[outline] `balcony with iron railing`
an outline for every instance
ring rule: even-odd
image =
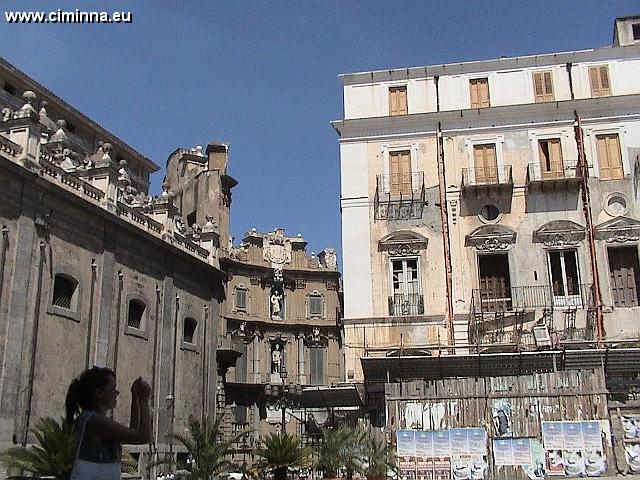
[[[498,279],[492,282],[484,282],[481,288],[472,290],[472,303],[474,311],[480,313],[502,311],[532,310],[557,307],[564,307],[587,308],[593,304],[592,284],[573,284],[569,282],[562,284],[556,282],[552,285],[524,286],[509,286],[505,280]]]
[[[543,189],[547,187],[558,188],[571,188],[579,185],[581,181],[581,175],[577,160],[571,161],[564,161],[545,163],[530,163],[527,168],[527,185],[530,189],[536,187]]]
[[[513,189],[513,178],[511,165],[496,165],[496,166],[465,168],[462,169],[462,191],[464,195],[473,193],[477,195],[486,194],[490,193],[495,194],[511,193]]]
[[[390,316],[409,316],[424,315],[424,298],[422,294],[395,294],[388,297],[389,313]]]
[[[376,190],[374,200],[375,220],[399,220],[418,219],[422,217],[425,203],[425,196],[424,175],[422,171],[397,174],[383,174],[377,175]]]
[[[564,285],[557,283],[553,285],[510,287],[499,285],[473,290],[468,329],[469,346],[478,351],[515,351],[534,350],[543,346],[554,348],[571,342],[588,343],[595,340],[595,311],[591,284]],[[536,337],[536,329],[544,334],[545,340]]]

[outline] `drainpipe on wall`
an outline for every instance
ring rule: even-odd
[[[159,338],[158,333],[161,320],[160,316],[161,292],[159,285],[156,285],[155,289],[156,293],[155,318],[154,339],[153,353],[151,389],[153,395],[152,400],[152,406],[154,410],[153,417],[154,425],[154,429],[151,447],[155,448],[158,442],[159,428],[159,415],[158,410],[159,402],[157,388],[157,378],[158,374],[157,370],[158,366],[158,360]]]
[[[176,294],[175,301],[174,330],[174,339],[172,365],[171,397],[170,414],[170,426],[169,430],[172,434],[174,431],[175,407],[176,397],[175,399],[176,387],[176,367],[177,361],[178,339],[178,329],[179,305],[180,297]],[[173,438],[170,436],[169,451],[170,457],[173,458]]]
[[[578,172],[581,176],[581,187],[583,210],[585,218],[590,260],[591,271],[593,280],[593,296],[596,318],[597,334],[598,346],[600,347],[605,334],[603,320],[601,294],[595,244],[593,223],[591,209],[590,193],[588,183],[588,175],[589,171],[584,148],[584,137],[580,118],[576,110],[574,113],[575,117],[574,130],[578,153]]]
[[[437,147],[437,154],[439,197],[441,226],[443,237],[443,244],[446,280],[446,298],[447,308],[446,321],[448,332],[448,343],[451,348],[455,345],[454,328],[454,322],[452,296],[452,270],[450,250],[450,242],[448,224],[448,216],[446,196],[446,186],[444,160],[444,148],[440,121],[436,130]]]
[[[42,284],[43,270],[45,259],[45,247],[46,245],[44,240],[40,240],[39,245],[39,253],[38,270],[33,327],[31,341],[29,375],[28,380],[24,430],[22,438],[22,446],[26,446],[31,417],[33,390],[37,349],[40,313],[40,309],[42,294]]]
[[[7,226],[3,224],[1,231],[2,242],[0,246],[0,308],[2,304],[2,298],[4,279],[4,272],[6,261],[6,254],[8,247],[8,234],[9,230]]]
[[[86,349],[85,368],[86,369],[90,368],[91,359],[91,344],[93,324],[93,318],[94,300],[96,277],[97,264],[95,260],[96,259],[92,259],[91,268],[91,281],[90,288],[89,309],[87,331]]]
[[[207,374],[208,371],[207,366],[208,351],[207,346],[208,346],[207,339],[207,328],[209,312],[209,308],[208,305],[204,305],[204,328],[203,335],[202,368],[202,411],[201,420],[204,421],[208,417],[206,408],[207,404],[208,389]]]
[[[119,350],[120,327],[121,319],[121,315],[122,305],[121,307],[123,284],[123,274],[121,270],[118,273],[118,291],[117,296],[116,319],[116,328],[114,346],[113,371],[117,374],[117,369]],[[113,414],[113,411],[110,413]]]
[[[571,100],[574,100],[575,98],[573,85],[572,68],[572,64],[573,63],[570,62],[566,63],[566,68],[568,76],[570,92]]]

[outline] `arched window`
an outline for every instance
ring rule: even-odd
[[[145,326],[143,321],[146,308],[145,303],[140,300],[136,299],[130,299],[128,305],[127,326],[138,329],[141,329]]]
[[[190,317],[185,317],[183,325],[183,340],[185,343],[194,344],[195,342],[195,337],[197,326],[197,321]]]
[[[52,304],[57,307],[73,311],[77,311],[78,301],[78,282],[71,276],[64,274],[56,274],[54,278],[54,282]]]

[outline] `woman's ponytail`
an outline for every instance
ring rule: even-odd
[[[67,424],[72,425],[76,415],[79,410],[79,398],[78,398],[80,382],[76,377],[69,385],[65,401],[66,415],[66,420]]]

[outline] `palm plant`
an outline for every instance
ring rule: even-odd
[[[223,416],[218,416],[213,423],[206,419],[201,422],[193,417],[188,418],[188,433],[184,435],[173,433],[168,434],[168,437],[180,442],[189,453],[193,461],[190,472],[180,471],[177,476],[180,480],[211,480],[238,468],[229,458],[232,454],[236,443],[249,432],[243,432],[227,440],[218,440],[222,436],[221,427]],[[159,465],[168,465],[172,467],[176,464],[172,457],[158,460],[149,464],[149,469]]]
[[[325,478],[337,478],[341,469],[345,468],[349,477],[355,472],[361,472],[363,467],[363,452],[362,448],[364,431],[343,426],[335,429],[322,428],[322,441],[318,448],[318,459],[316,463],[316,468],[323,471]]]
[[[286,480],[288,471],[290,469],[306,468],[311,466],[311,457],[312,453],[311,449],[301,446],[301,438],[285,433],[280,434],[269,434],[263,441],[263,445],[256,450],[256,454],[261,458],[256,465],[256,469],[260,472],[271,472],[274,476],[274,480]]]
[[[59,480],[67,479],[71,472],[75,458],[75,437],[72,427],[68,425],[64,419],[57,420],[52,417],[44,417],[39,420],[31,431],[37,440],[37,444],[29,447],[18,446],[10,448],[0,455],[0,462],[8,469],[16,469],[26,471],[37,477],[46,476],[52,476]]]
[[[377,440],[372,437],[367,439],[365,446],[365,467],[363,471],[368,480],[382,480],[386,478],[389,471],[397,473],[398,469],[396,460],[395,447],[391,444],[387,444],[386,439]]]

